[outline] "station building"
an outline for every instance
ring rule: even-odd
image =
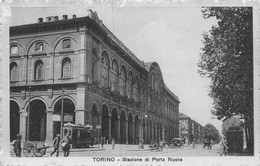
[[[146,144],[152,140],[168,140],[179,136],[179,98],[166,87],[159,64],[155,62],[145,63],[137,58],[103,23],[95,12],[88,10],[86,17],[77,18],[75,14],[69,18],[64,14],[60,20],[58,16],[51,16],[44,19],[40,17],[36,23],[10,27],[10,140],[15,139],[17,133],[21,133],[23,137],[31,141],[37,141],[50,142],[61,129],[60,115],[62,108],[64,113],[64,122],[83,125],[92,125],[94,129],[98,130],[100,135],[108,139],[115,138],[117,143],[136,144],[141,137]]]

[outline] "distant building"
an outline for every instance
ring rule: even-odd
[[[188,116],[182,113],[179,113],[179,135],[181,138],[185,138],[185,143],[187,144],[191,144],[195,138],[196,143],[201,143],[203,140],[203,126],[198,123],[192,119]]]
[[[135,144],[142,138],[146,144],[151,140],[168,140],[178,136],[179,122],[178,116],[179,112],[179,99],[164,83],[160,66],[155,62],[145,63],[137,58],[99,19],[96,12],[88,10],[88,16],[79,18],[74,15],[70,19],[66,14],[60,19],[56,16],[47,17],[45,22],[41,17],[37,23],[10,27],[10,140],[14,139],[17,133],[21,133],[23,137],[31,141],[51,141],[60,130],[61,126],[61,107],[64,111],[64,121],[82,125],[91,125],[99,131],[99,135],[109,139],[114,138],[118,143]]]

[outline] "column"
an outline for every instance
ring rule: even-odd
[[[128,120],[125,120],[126,126],[126,144],[128,144]]]
[[[53,137],[53,124],[52,117],[53,109],[51,108],[47,108],[46,113],[46,137],[45,142],[50,143],[52,141]]]
[[[119,142],[117,143],[121,143],[120,132],[120,118],[119,116],[117,121],[118,123],[118,140]]]
[[[26,111],[26,109],[21,109],[20,114],[20,126],[18,127],[20,127],[19,131],[22,136],[22,140],[25,140],[26,136],[26,131],[27,119],[27,115],[28,115]]]
[[[77,101],[76,106],[77,106],[75,112],[75,124],[78,124],[85,125],[85,110],[86,112],[85,105],[85,98],[86,100],[85,95],[86,97],[85,92],[85,86],[83,85],[78,85],[77,88],[77,96],[76,103]],[[65,93],[66,95],[66,92]]]
[[[111,118],[110,114],[108,119],[109,123],[108,121],[109,127],[109,132],[108,130],[109,142],[111,139]]]
[[[85,47],[85,35],[84,31],[82,32],[80,32],[80,44],[79,48],[80,46],[79,57],[79,79],[80,81],[84,81],[86,76],[86,53],[84,49]]]
[[[133,118],[133,124],[132,122],[133,127],[131,128],[133,128],[133,132],[132,136],[133,144],[135,144],[135,122]]]

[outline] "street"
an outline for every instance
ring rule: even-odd
[[[107,157],[125,157],[136,156],[140,157],[153,156],[169,157],[167,156],[176,157],[191,157],[196,156],[200,157],[207,156],[212,157],[221,155],[220,154],[220,148],[219,144],[213,145],[212,149],[203,149],[202,145],[201,144],[197,144],[194,150],[191,145],[185,145],[183,149],[178,149],[176,148],[172,149],[167,147],[163,149],[164,150],[160,152],[158,151],[151,151],[151,150],[148,145],[144,145],[144,149],[138,149],[138,145],[134,145],[116,144],[115,149],[112,149],[112,147],[110,144],[106,144],[102,150],[101,146],[96,145],[92,147],[88,148],[76,149],[71,149],[71,151],[69,157],[91,157],[95,156],[102,157],[100,156]],[[50,157],[50,153],[53,149],[54,148],[49,148],[48,150],[47,148],[47,153],[42,157]],[[60,149],[60,156],[63,156],[63,153]],[[11,155],[13,157],[15,156],[12,150]],[[24,155],[22,152],[22,157],[24,157]],[[54,153],[53,158],[55,155]]]

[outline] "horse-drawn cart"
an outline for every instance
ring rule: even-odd
[[[42,147],[37,147],[37,141],[36,143],[27,141],[28,142],[24,142],[23,151],[24,155],[27,157],[31,157],[35,156],[37,157],[41,157],[46,154],[46,150],[51,147],[53,146],[45,146],[44,143]]]

